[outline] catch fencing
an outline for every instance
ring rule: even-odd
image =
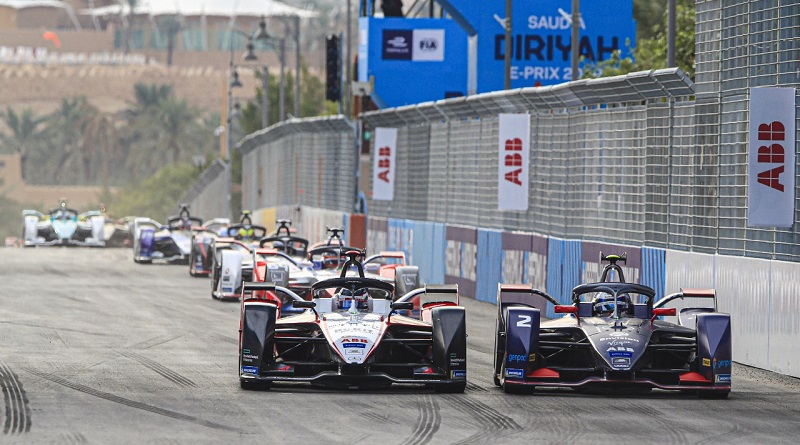
[[[304,205],[325,209],[350,211],[355,200],[357,186],[355,176],[357,159],[355,143],[355,127],[342,116],[329,117],[288,120],[247,136],[236,146],[242,154],[243,171],[242,188],[242,209],[254,209],[284,205]]]
[[[205,219],[224,217],[230,217],[230,207],[228,199],[228,167],[227,163],[221,160],[217,160],[208,167],[193,184],[189,190],[182,199],[180,203],[186,203],[190,205],[191,213]]]

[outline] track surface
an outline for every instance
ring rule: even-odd
[[[735,388],[728,401],[709,401],[690,396],[656,391],[643,396],[602,396],[563,391],[538,392],[531,396],[507,396],[490,382],[494,306],[466,298],[469,343],[467,392],[444,396],[412,386],[377,392],[320,390],[302,386],[282,386],[265,393],[240,390],[237,377],[238,304],[211,300],[208,279],[190,278],[186,266],[134,265],[129,249],[0,249],[0,384],[3,394],[0,404],[0,443],[104,444],[253,443],[433,444],[448,443],[642,443],[665,444],[797,443],[800,436],[800,381],[736,364],[733,375]]]

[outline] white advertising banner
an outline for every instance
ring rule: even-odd
[[[794,220],[795,180],[795,128],[796,116],[794,88],[761,87],[750,89],[750,108],[748,170],[748,227],[792,227]]]
[[[385,200],[389,201],[393,200],[393,196],[395,180],[395,175],[397,136],[397,128],[385,128],[377,127],[374,133],[373,174],[372,200]]]
[[[530,134],[530,116],[526,114],[499,114],[499,142],[498,191],[498,210],[507,210],[526,211],[528,207],[529,172]]]

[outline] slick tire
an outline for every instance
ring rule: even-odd
[[[464,393],[466,386],[466,382],[460,382],[458,383],[447,383],[439,384],[435,385],[434,389],[436,393]]]
[[[503,344],[505,337],[501,335],[499,323],[499,318],[496,322],[495,334],[495,343],[493,351],[494,361],[494,367],[493,382],[497,387],[501,387],[502,383],[499,376],[501,375],[502,369],[502,365],[504,354],[504,350],[500,348],[504,345]]]
[[[240,380],[240,385],[241,389],[245,390],[258,391],[269,391],[271,387],[270,382],[258,381],[250,381]]]

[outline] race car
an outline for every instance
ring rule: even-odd
[[[427,286],[395,299],[393,284],[363,276],[363,266],[356,260],[360,252],[351,250],[341,276],[312,284],[312,301],[305,301],[288,289],[271,283],[246,283],[243,291],[251,291],[251,296],[242,296],[240,321],[239,358],[239,378],[243,389],[267,389],[275,382],[307,383],[338,388],[381,388],[396,383],[432,386],[438,392],[463,392],[466,385],[467,356],[465,309],[458,305],[457,286]],[[410,298],[418,295],[423,299],[421,319],[415,319],[396,314],[396,309],[411,309]],[[305,309],[301,314],[278,318],[284,302],[276,294],[284,294],[293,301],[293,306]],[[351,266],[358,270],[358,276],[345,276]]]
[[[104,223],[104,237],[107,247],[132,247],[133,243],[133,223],[136,217],[132,216],[128,216],[117,220],[106,216]]]
[[[202,230],[203,219],[191,216],[188,204],[181,204],[179,215],[168,218],[167,225],[163,226],[148,218],[135,218],[134,223],[134,238],[133,242],[134,262],[148,264],[155,260],[173,263],[187,263],[191,245],[191,239],[194,232]]]
[[[232,225],[222,231],[223,236],[212,240],[209,246],[211,265],[210,269],[212,277],[211,290],[212,298],[224,300],[238,300],[243,281],[252,281],[253,259],[253,251],[258,245],[259,240],[263,238],[267,231],[265,227],[251,223],[249,217],[246,213],[241,223]]]
[[[216,238],[227,234],[227,229],[231,221],[227,218],[216,218],[205,222],[203,227],[195,231],[191,239],[189,258],[189,270],[190,276],[197,277],[206,277],[210,275],[212,270],[212,254],[211,245]]]
[[[535,387],[571,388],[598,391],[648,391],[654,388],[669,390],[696,392],[702,398],[726,398],[731,390],[731,365],[732,353],[730,316],[716,311],[716,296],[713,289],[684,289],[655,302],[655,290],[645,285],[624,282],[622,270],[618,264],[623,258],[615,255],[602,258],[610,263],[604,267],[601,282],[579,285],[572,290],[572,305],[562,305],[551,296],[528,285],[499,285],[497,300],[498,311],[494,355],[494,382],[508,393],[528,393]],[[686,298],[711,300],[713,307],[687,307],[681,310],[676,324],[658,318],[676,315],[676,309],[665,307],[673,300]],[[565,316],[544,321],[540,313],[548,304],[555,305],[554,312]],[[605,281],[613,275],[619,275],[619,281]]]
[[[23,243],[24,247],[41,246],[74,246],[101,247],[105,246],[104,229],[105,219],[100,211],[90,211],[80,214],[75,210],[68,207],[66,199],[61,199],[58,207],[52,209],[45,215],[35,210],[23,210]]]
[[[278,226],[275,232],[259,240],[259,247],[271,247],[281,251],[301,261],[307,256],[309,240],[293,235],[293,230],[290,226],[292,224],[290,220],[280,219],[275,222]]]

